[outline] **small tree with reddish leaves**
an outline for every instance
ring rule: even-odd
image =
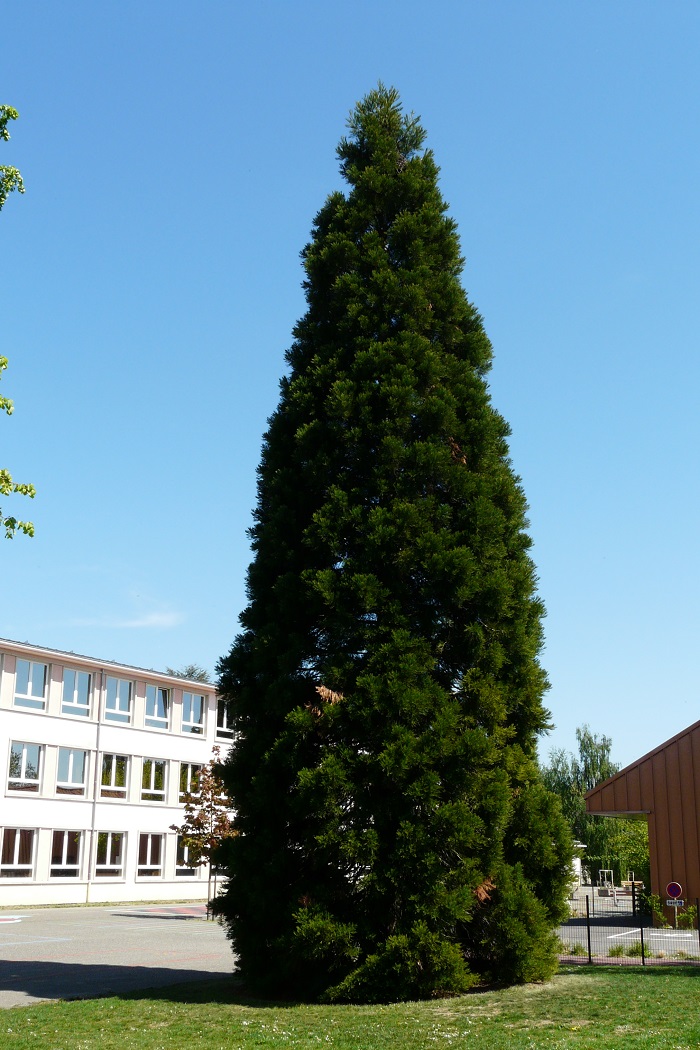
[[[199,770],[195,790],[184,793],[185,809],[185,819],[182,825],[171,825],[170,829],[180,834],[182,844],[188,851],[188,865],[196,867],[209,864],[209,884],[208,901],[211,897],[212,862],[216,850],[222,840],[237,834],[231,823],[232,803],[219,774],[219,747],[214,747],[211,760]]]

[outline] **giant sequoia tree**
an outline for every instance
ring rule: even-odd
[[[296,326],[280,400],[264,440],[243,629],[218,669],[237,737],[223,774],[236,808],[236,836],[221,848],[231,878],[221,905],[245,981],[258,992],[366,1002],[464,991],[480,973],[514,981],[541,978],[552,971],[552,927],[562,913],[571,846],[557,803],[542,787],[535,760],[535,740],[548,718],[541,702],[547,679],[538,661],[543,611],[535,589],[523,494],[508,462],[507,425],[491,404],[485,380],[492,352],[480,318],[462,290],[460,244],[437,185],[438,170],[417,119],[403,114],[396,92],[380,86],[357,105],[337,152],[349,191],[332,193],[315,219],[311,242],[303,252],[308,310]]]

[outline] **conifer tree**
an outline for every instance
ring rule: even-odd
[[[343,1001],[383,1001],[461,992],[482,974],[502,980],[542,979],[553,971],[553,926],[562,916],[570,863],[570,837],[557,802],[541,784],[535,756],[536,737],[548,724],[542,698],[547,679],[538,661],[543,613],[528,552],[524,495],[508,461],[508,425],[491,405],[485,379],[492,353],[480,319],[458,280],[463,265],[456,230],[438,188],[438,170],[417,117],[404,114],[396,91],[380,85],[355,108],[337,152],[348,191],[332,193],[317,216],[303,257],[307,311],[295,328],[279,402],[264,439],[243,628],[217,671],[237,737],[222,774],[234,803],[237,835],[222,846],[230,879],[221,907],[244,980],[253,991]]]

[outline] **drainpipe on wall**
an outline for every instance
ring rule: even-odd
[[[93,784],[93,797],[91,811],[91,820],[88,856],[88,865],[85,904],[90,903],[90,893],[95,856],[96,810],[100,777],[100,740],[103,706],[102,702],[105,679],[105,669],[99,669],[99,688],[97,692],[97,722]]]

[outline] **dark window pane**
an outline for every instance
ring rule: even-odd
[[[80,837],[80,832],[67,832],[66,852],[65,863],[77,866],[79,857]]]
[[[63,857],[63,849],[64,833],[59,831],[54,831],[52,838],[52,845],[51,864],[54,865],[62,863]]]
[[[98,834],[97,847],[97,856],[96,861],[99,866],[107,863],[107,856],[108,834],[103,832]]]
[[[19,864],[31,864],[32,858],[34,834],[34,830],[21,829],[19,833],[19,853],[18,860]]]
[[[4,865],[14,863],[15,842],[17,833],[16,829],[6,829],[3,838],[2,854],[0,862]]]
[[[114,784],[118,787],[126,787],[127,756],[118,755],[116,758],[116,768]]]

